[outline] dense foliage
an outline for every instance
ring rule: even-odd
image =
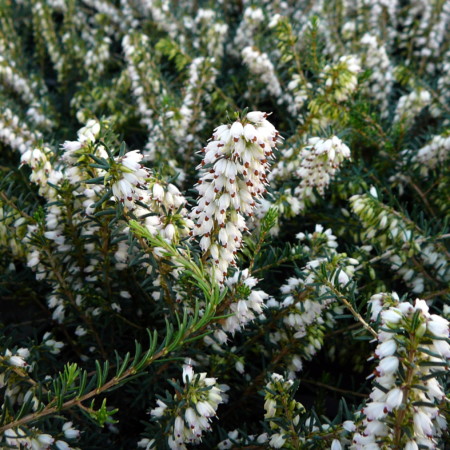
[[[449,306],[450,89],[449,2],[444,0],[245,0],[241,1],[145,0],[0,0],[0,448],[67,449],[198,448],[379,449],[442,449],[449,445],[448,422]]]

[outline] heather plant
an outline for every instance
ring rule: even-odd
[[[450,94],[449,3],[441,0],[347,2],[336,0],[171,1],[159,0],[0,0],[0,447],[16,449],[162,449],[211,448],[362,449],[446,449],[449,445],[449,307]]]

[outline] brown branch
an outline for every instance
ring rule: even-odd
[[[349,390],[343,389],[328,385],[324,383],[308,379],[302,378],[300,378],[299,381],[302,382],[309,384],[314,385],[321,387],[347,395],[351,395],[364,398],[368,398],[369,396],[370,395],[356,392]]]

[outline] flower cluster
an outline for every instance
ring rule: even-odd
[[[445,164],[450,154],[450,135],[444,134],[435,136],[424,146],[417,150],[412,157],[412,162],[418,167],[421,174],[426,177],[430,171],[435,169],[439,166]],[[408,150],[404,153],[409,156],[412,152]]]
[[[431,95],[426,89],[418,88],[402,96],[398,102],[394,118],[394,122],[400,124],[405,127],[410,126],[423,109],[431,103]]]
[[[269,445],[273,448],[282,448],[287,440],[298,438],[295,433],[295,426],[299,424],[300,417],[305,411],[303,405],[299,402],[292,398],[296,388],[293,381],[284,379],[284,377],[276,373],[273,373],[265,387],[264,394],[265,401],[264,405],[265,413],[264,418],[269,424],[271,431]]]
[[[138,149],[125,154],[124,156],[116,158],[110,168],[106,176],[106,180],[110,182],[112,186],[112,191],[117,200],[124,204],[128,209],[135,209],[135,201],[141,201],[144,199],[142,189],[145,185],[146,181],[149,176],[149,172],[143,167],[141,163],[143,156]]]
[[[9,249],[14,258],[23,257],[27,254],[22,241],[27,229],[26,222],[17,211],[12,210],[5,205],[0,204],[0,245]]]
[[[439,245],[428,241],[415,224],[398,212],[379,201],[375,189],[371,189],[370,194],[356,195],[350,198],[351,208],[363,224],[363,233],[368,243],[379,245],[383,252],[379,259],[389,261],[391,268],[398,272],[415,293],[423,292],[426,280],[420,267],[424,265],[431,269],[438,279],[446,283],[450,276],[445,256],[440,249]],[[411,261],[411,254],[419,257],[417,261]],[[404,249],[409,250],[407,254]]]
[[[67,450],[74,449],[65,440],[59,439],[55,439],[51,434],[42,433],[38,430],[34,428],[26,431],[20,428],[10,429],[5,432],[6,441],[8,445],[13,448],[30,448],[34,450],[47,450],[51,448],[54,448],[58,450]],[[74,428],[72,422],[65,422],[62,428],[62,437],[68,440],[78,439],[80,435],[80,431]]]
[[[391,93],[394,80],[393,67],[389,59],[385,46],[379,43],[376,36],[367,33],[362,38],[360,42],[364,46],[365,52],[362,58],[362,66],[371,70],[370,83],[368,90],[373,98],[380,104],[381,114],[382,118],[387,118],[389,114],[389,100]]]
[[[37,125],[44,129],[48,129],[52,127],[52,121],[44,114],[44,109],[48,107],[48,93],[45,88],[45,85],[37,80],[29,80],[24,73],[19,70],[14,60],[0,56],[0,82],[7,85],[10,89],[14,90],[29,107],[26,112],[27,117]]]
[[[294,216],[303,212],[319,199],[318,194],[323,197],[327,188],[333,180],[344,161],[350,159],[350,149],[336,135],[328,139],[316,137],[309,139],[306,145],[302,143],[292,145],[283,150],[280,157],[269,176],[269,180],[273,183],[283,183],[275,202],[271,201],[269,205],[259,205],[259,216],[272,205],[284,216]]]
[[[437,449],[435,438],[446,429],[446,420],[439,407],[445,396],[443,387],[438,380],[442,367],[447,365],[450,359],[449,330],[449,322],[437,314],[431,314],[425,301],[417,299],[413,305],[408,302],[399,302],[396,296],[377,294],[371,298],[373,320],[380,314],[381,324],[375,356],[379,361],[374,373],[374,386],[369,401],[362,410],[364,417],[360,430],[354,435],[352,449],[357,450],[371,448],[382,443],[390,448],[404,448],[410,450],[421,448]]]
[[[350,150],[338,137],[334,136],[329,139],[322,139],[317,137],[309,139],[307,145],[303,147],[300,153],[300,166],[296,171],[296,175],[301,179],[300,184],[294,189],[294,195],[298,197],[300,202],[300,209],[303,210],[308,203],[314,203],[316,200],[315,190],[321,196],[323,196],[327,187],[333,179],[337,171],[344,160],[350,158]]]
[[[23,153],[21,157],[21,165],[28,165],[32,171],[29,178],[31,182],[39,186],[39,193],[43,196],[54,197],[54,189],[49,184],[49,182],[55,184],[61,180],[62,175],[60,171],[54,169],[50,161],[52,151],[47,147],[43,147],[39,148],[32,148]]]
[[[156,109],[163,112],[165,108],[161,101],[160,93],[164,96],[165,92],[158,78],[158,71],[154,64],[150,58],[147,49],[149,37],[141,33],[136,32],[124,36],[122,43],[127,64],[127,74],[131,82],[133,95],[136,100],[138,112],[142,124],[146,129],[148,133],[148,141],[145,148],[145,156],[150,160],[155,159],[157,151],[157,144],[164,139],[160,124],[155,118]]]
[[[270,335],[271,341],[277,345],[292,339],[298,342],[297,347],[299,351],[291,355],[289,368],[291,377],[295,377],[295,372],[303,370],[303,360],[311,360],[324,343],[324,333],[326,329],[332,329],[335,322],[334,315],[342,313],[342,307],[335,302],[332,288],[323,283],[319,273],[322,268],[326,268],[331,284],[339,289],[344,289],[349,283],[353,277],[358,261],[336,251],[337,243],[331,229],[324,230],[321,225],[316,225],[315,232],[306,234],[301,233],[296,237],[302,241],[306,241],[311,248],[307,249],[317,258],[308,262],[301,272],[301,277],[291,277],[279,288],[285,299],[279,302],[273,300],[268,303],[270,307],[280,311],[283,315],[283,328]]]
[[[277,131],[267,119],[267,114],[259,111],[253,111],[231,125],[222,125],[216,128],[210,141],[202,151],[203,159],[198,167],[201,171],[201,176],[197,185],[199,196],[198,203],[193,209],[190,216],[196,223],[192,232],[192,236],[201,236],[200,245],[204,253],[213,263],[211,270],[218,281],[222,282],[226,276],[229,265],[234,262],[237,252],[242,244],[242,233],[247,230],[246,217],[252,217],[257,200],[266,192],[267,173],[273,154],[273,150],[279,140]]]
[[[11,109],[6,107],[0,113],[0,140],[13,149],[23,153],[27,151],[30,147],[35,146],[42,137],[41,132],[32,130],[29,126],[16,115]]]
[[[21,348],[16,351],[17,352],[12,353],[9,349],[6,350],[3,359],[6,362],[10,365],[16,367],[24,367],[28,366],[26,360],[30,355],[30,351],[26,348]]]
[[[208,92],[215,81],[217,72],[214,66],[214,59],[210,58],[198,57],[193,60],[189,67],[189,78],[182,104],[179,110],[181,118],[178,122],[177,127],[180,132],[177,138],[180,146],[179,150],[182,154],[187,147],[199,144],[194,138],[197,132],[203,128],[204,124],[204,113],[200,106],[197,102],[202,92]],[[190,132],[186,136],[186,129]]]
[[[248,67],[251,73],[255,74],[260,76],[260,80],[265,84],[268,92],[276,98],[281,98],[282,90],[274,69],[274,67],[266,53],[262,53],[253,47],[247,46],[242,51],[242,57],[244,62]]]
[[[312,88],[312,84],[304,81],[306,80],[298,74],[294,74],[291,81],[288,83],[287,87],[292,94],[292,101],[288,105],[289,110],[293,115],[297,113],[303,106],[306,102],[308,98],[308,93]]]
[[[323,76],[325,79],[325,89],[330,89],[336,101],[341,102],[348,100],[349,96],[356,90],[358,82],[357,77],[358,74],[361,70],[359,58],[353,55],[346,55],[339,58],[339,60],[335,65],[324,67]]]
[[[268,439],[268,433],[263,433],[257,436],[255,435],[240,434],[238,430],[234,430],[229,432],[226,439],[218,443],[217,448],[220,450],[226,450],[234,448],[235,445],[244,446],[250,446],[254,445],[258,446],[262,446],[267,443]]]
[[[49,449],[50,445],[54,443],[54,438],[50,435],[41,433],[37,431],[34,436],[29,436],[23,429],[17,428],[19,429],[11,429],[6,431],[6,441],[8,445],[17,448],[21,448],[22,446],[26,448],[30,448],[38,450],[44,450]],[[57,445],[58,450],[61,448]]]
[[[254,43],[253,35],[265,20],[264,12],[262,8],[251,6],[247,6],[243,12],[242,19],[238,27],[232,44],[230,45],[229,52],[237,56],[244,47],[253,45]]]
[[[211,61],[216,63],[220,61],[224,54],[224,43],[227,37],[229,30],[229,26],[221,18],[219,13],[212,9],[207,9],[199,8],[195,20],[196,30],[198,34],[198,42],[194,43],[200,47],[204,47]]]
[[[86,213],[93,213],[92,206],[103,192],[103,186],[110,188],[114,198],[137,217],[141,219],[152,234],[159,234],[171,241],[177,241],[181,238],[187,236],[193,224],[187,217],[186,200],[177,187],[173,184],[157,178],[152,171],[143,165],[144,155],[138,150],[130,151],[118,156],[109,155],[104,146],[97,142],[101,124],[91,119],[84,128],[78,130],[78,141],[66,141],[63,146],[65,151],[63,158],[68,165],[65,171],[72,184],[81,184],[79,190],[85,198]],[[87,180],[83,174],[87,155],[91,151],[95,151],[96,157],[105,163],[104,168],[97,168],[95,174],[97,178],[103,178],[103,185],[92,183],[86,184]],[[122,242],[122,252],[127,252],[128,247]],[[117,259],[124,260],[121,256],[117,254]]]
[[[226,332],[232,335],[241,330],[249,323],[256,319],[265,319],[263,309],[270,300],[270,296],[265,291],[253,289],[259,281],[254,277],[249,275],[248,268],[242,271],[238,270],[231,277],[227,278],[225,285],[234,292],[234,297],[233,301],[230,305],[227,313],[231,313],[231,316],[225,319],[221,325],[219,330],[215,331],[214,336],[220,342],[224,343],[227,339]]]
[[[219,404],[223,402],[220,388],[216,386],[216,378],[208,378],[206,373],[195,374],[192,366],[189,364],[183,366],[183,379],[184,387],[180,389],[177,395],[178,404],[171,406],[162,400],[158,400],[158,406],[150,411],[151,416],[162,424],[166,421],[173,423],[167,433],[168,437],[167,442],[171,449],[186,449],[185,443],[200,443],[204,431],[209,431],[212,418],[216,416],[216,411]],[[139,442],[139,447],[150,448],[154,448],[148,438]]]

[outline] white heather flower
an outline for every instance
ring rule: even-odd
[[[293,332],[293,337],[299,340],[298,346],[302,351],[302,355],[291,355],[290,371],[295,372],[302,370],[303,364],[302,360],[312,358],[322,346],[325,326],[332,328],[334,324],[333,311],[336,315],[342,313],[341,306],[335,303],[329,289],[322,284],[317,276],[318,269],[323,264],[329,274],[329,281],[337,287],[343,279],[334,275],[338,272],[346,274],[345,285],[353,278],[354,268],[358,261],[336,251],[336,238],[330,229],[324,230],[318,223],[313,233],[302,233],[297,237],[304,242],[305,248],[314,248],[313,260],[308,262],[302,270],[302,278],[289,278],[286,283],[281,286],[280,290],[285,297],[283,301],[269,306],[285,311],[283,317],[284,326]],[[304,295],[310,287],[316,289],[318,282],[320,286],[317,291],[308,296]],[[277,341],[286,339],[280,336]]]
[[[430,315],[430,319],[427,324],[428,330],[434,335],[438,337],[442,337],[447,338],[449,333],[449,323],[447,320],[440,316],[434,314]]]
[[[71,448],[66,442],[61,440],[57,440],[55,443],[56,448],[59,450],[70,450]]]
[[[384,358],[383,358],[378,365],[376,370],[383,376],[391,374],[397,371],[399,364],[399,360],[397,357],[393,356],[389,356]]]
[[[408,441],[405,446],[404,449],[405,450],[419,450],[419,448],[416,442],[414,441]]]
[[[193,377],[194,373],[192,365],[188,364],[187,364],[183,366],[183,369],[182,378],[185,383],[191,381]]]
[[[24,358],[30,355],[28,350],[28,354],[26,354],[22,352],[23,356],[22,356],[18,354],[13,355],[10,350],[7,349],[5,352],[5,357],[8,363],[11,365],[18,367],[25,367],[28,365]]]
[[[266,192],[267,174],[270,160],[273,156],[273,149],[278,141],[278,133],[270,122],[266,120],[267,114],[258,111],[248,113],[246,117],[229,125],[221,125],[215,129],[212,138],[203,150],[203,159],[199,167],[201,176],[197,185],[199,196],[197,206],[193,208],[190,216],[196,223],[191,235],[201,236],[200,245],[204,253],[208,254],[212,263],[211,271],[220,283],[226,276],[229,265],[233,264],[237,253],[242,243],[242,233],[247,230],[245,217],[253,215],[256,202]]]
[[[387,356],[392,356],[395,352],[397,348],[397,344],[396,344],[395,340],[391,339],[380,344],[375,351],[375,353],[379,358],[383,358]]]
[[[41,149],[37,148],[33,149],[31,149],[22,154],[21,159],[21,165],[25,164],[29,165],[32,170],[36,169],[38,165],[43,165],[46,161],[47,163],[47,158],[45,154]]]
[[[393,308],[388,309],[388,310],[381,312],[381,315],[383,322],[388,323],[395,324],[401,321],[403,316],[400,310]]]
[[[87,334],[87,330],[83,327],[80,325],[76,328],[75,333],[76,335],[80,337],[83,336]]]
[[[267,398],[264,404],[265,413],[265,417],[268,418],[274,417],[276,412],[276,403],[275,399]]]
[[[414,424],[414,428],[417,434],[422,435],[429,437],[433,436],[433,425],[431,419],[429,415],[419,409],[413,416]]]
[[[367,419],[363,421],[365,428],[365,434],[369,436],[375,436],[373,435],[382,436],[386,436],[388,430],[386,426],[382,421],[376,420],[369,420]]]
[[[389,98],[392,88],[394,80],[393,71],[393,66],[390,60],[385,46],[383,42],[379,42],[376,36],[367,32],[362,38],[360,42],[364,47],[364,51],[362,54],[362,65],[366,68],[371,69],[369,83],[362,88],[380,105],[382,118],[387,118],[389,111]]]
[[[358,82],[357,75],[361,70],[359,58],[354,55],[345,55],[339,58],[338,62],[331,66],[329,64],[324,68],[322,76],[325,81],[325,86],[330,89],[337,102],[342,102],[347,100],[356,89]]]
[[[155,448],[155,440],[153,439],[142,438],[137,444],[138,447],[141,448],[148,450]]]
[[[339,440],[335,439],[332,442],[330,449],[331,450],[342,450],[342,446]]]
[[[162,202],[164,197],[164,190],[162,186],[158,183],[154,183],[152,190],[152,197],[155,201]]]
[[[283,433],[278,433],[280,434],[274,434],[272,435],[270,440],[269,445],[274,448],[281,448],[284,444],[286,440],[283,436]]]
[[[395,388],[390,391],[389,392],[386,397],[386,406],[387,404],[389,410],[391,411],[394,409],[398,408],[402,403],[403,397],[403,393],[402,389],[398,388]]]
[[[265,413],[264,417],[273,433],[271,437],[269,445],[275,448],[281,448],[288,437],[293,437],[290,425],[298,425],[300,418],[300,414],[305,411],[303,405],[293,399],[293,390],[294,382],[276,373],[272,373],[264,391],[265,403],[264,402]],[[285,423],[285,408],[287,402],[290,410],[293,414],[289,422],[289,424]]]
[[[150,413],[152,416],[159,417],[163,416],[164,412],[167,407],[167,405],[162,401],[158,399],[157,402],[157,404],[158,406],[150,411]]]
[[[377,294],[375,294],[370,298],[369,303],[371,307],[371,321],[376,321],[380,313],[383,309],[384,302],[389,298],[389,294],[381,293]]]
[[[30,353],[29,349],[25,348],[19,348],[17,351],[17,355],[22,358],[25,359],[29,358],[30,354]]]
[[[219,342],[223,342],[224,336],[220,333],[227,332],[233,334],[238,331],[242,330],[248,323],[258,318],[264,318],[263,310],[270,298],[268,294],[261,290],[257,290],[253,289],[256,285],[258,281],[256,278],[249,276],[249,271],[246,269],[242,271],[236,270],[233,276],[226,279],[226,286],[231,290],[244,286],[248,289],[243,297],[236,298],[234,302],[230,304],[229,311],[234,314],[229,317],[222,323],[221,328],[215,331],[215,337]],[[212,255],[219,251],[217,245],[212,245],[210,251]],[[236,291],[235,297],[237,297],[238,291]]]
[[[49,446],[50,445],[54,442],[54,438],[51,435],[47,434],[41,434],[39,435],[38,435],[37,439],[39,443],[45,446]]]
[[[80,435],[80,431],[73,428],[73,422],[66,422],[63,426],[62,430],[63,432],[65,437],[70,440],[71,439],[77,439]]]
[[[94,142],[97,138],[99,136],[100,130],[101,128],[100,123],[93,119],[89,119],[85,126],[78,131],[78,138],[79,142],[83,143],[88,142]]]
[[[364,407],[363,411],[366,416],[369,420],[377,420],[382,418],[386,415],[388,411],[384,402],[371,402],[365,407]]]
[[[343,428],[348,431],[350,432],[354,432],[356,429],[355,423],[352,421],[348,420],[343,422]]]
[[[51,353],[54,354],[59,354],[61,350],[64,346],[65,344],[62,342],[54,340],[50,332],[46,332],[43,337],[43,344],[49,348]]]

